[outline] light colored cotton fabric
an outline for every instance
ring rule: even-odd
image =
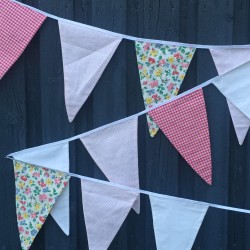
[[[121,41],[121,39],[113,35],[91,29],[78,25],[65,22],[60,20],[58,21],[59,25],[62,53],[64,73],[64,80],[65,102],[69,121],[72,122],[80,109],[92,91],[98,81]]]
[[[239,144],[242,145],[249,129],[250,125],[250,119],[247,117],[237,108],[231,103],[227,100],[231,116],[236,133]]]
[[[83,209],[86,228],[89,248],[91,250],[106,250],[109,246],[126,218],[137,196],[137,193],[135,193],[111,186],[97,183],[85,180],[81,180]]]
[[[222,79],[217,80],[214,84],[227,99],[245,115],[250,119],[250,80],[249,76],[250,68],[250,62],[248,62],[230,71],[223,75]]]
[[[37,147],[20,151],[9,155],[13,157],[15,160],[25,162],[39,166],[50,168],[60,171],[69,172],[69,151],[68,142],[60,144],[44,146],[44,145]],[[69,219],[70,221],[69,212],[69,185],[67,185],[60,196],[59,196],[57,201],[51,210],[51,214],[59,226],[63,231],[67,235],[69,235]]]
[[[152,211],[154,228],[157,250],[189,250],[191,249],[208,208],[208,205],[186,202],[179,199],[166,198],[162,198],[154,196],[150,196],[150,199]]]
[[[120,184],[136,188],[139,188],[138,163],[138,141],[137,137],[138,133],[137,129],[138,123],[138,117],[134,118],[103,129],[96,132],[88,135],[81,138],[81,140],[91,156],[102,171],[108,179],[109,181]],[[135,203],[133,207],[138,214],[140,210],[140,206],[139,193]]]

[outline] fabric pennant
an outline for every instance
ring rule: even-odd
[[[214,49],[210,49],[210,52],[214,62],[219,75],[223,74],[249,61],[250,61],[250,48],[212,48]]]
[[[43,225],[50,211],[60,195],[63,190],[67,185],[70,178],[71,177],[60,172],[16,161],[14,161],[14,166],[16,190],[16,205],[17,221],[20,240],[22,249],[24,250],[28,250],[33,242],[37,234]]]
[[[221,78],[214,82],[213,83],[226,98],[248,118],[250,119],[250,98],[249,100],[250,92],[250,82],[249,78],[250,66],[250,62],[248,62],[224,74]]]
[[[96,132],[88,135],[81,138],[81,140],[91,156],[102,171],[108,179],[109,181],[120,184],[133,187],[135,188],[139,188],[138,161],[137,129],[138,123],[138,118],[136,117],[126,121],[103,129]],[[140,198],[138,193],[138,198],[137,198],[133,207],[138,214],[140,210]]]
[[[9,155],[15,160],[32,164],[39,166],[50,168],[60,171],[69,172],[69,149],[68,142],[64,143],[58,144],[50,144],[32,148],[13,153]],[[69,223],[70,219],[69,214],[70,214],[69,207],[69,184],[64,190],[60,197],[59,197],[57,202],[51,211],[51,215],[66,235],[69,235]]]
[[[228,105],[233,123],[236,133],[239,144],[242,145],[249,129],[250,125],[250,119],[247,117],[237,108],[229,101],[227,100]]]
[[[166,250],[164,249],[173,250],[191,250],[191,249],[206,213],[209,205],[188,202],[178,199],[166,198],[162,198],[154,196],[150,196],[150,199],[152,211],[154,228],[157,250]]]
[[[217,70],[219,75],[225,74],[225,73],[229,72],[229,79],[230,77],[230,71],[234,69],[236,73],[232,73],[237,75],[241,77],[240,72],[242,72],[241,67],[237,70],[236,68],[244,64],[250,60],[250,48],[234,49],[225,48],[223,49],[210,49],[210,52],[214,61]],[[250,120],[247,116],[236,107],[228,99],[227,101],[228,105],[233,123],[240,146],[242,145],[249,128]],[[240,86],[238,82],[242,80],[242,78],[237,78],[237,85],[240,90]],[[243,79],[247,81],[247,78]],[[250,66],[245,66],[248,68]],[[237,101],[241,102],[240,100]],[[231,86],[228,87],[231,88]],[[240,91],[246,91],[245,90]]]
[[[202,88],[153,110],[149,112],[149,114],[157,124],[166,136],[186,161],[197,173],[202,178],[209,184],[212,185],[212,170],[211,153],[210,140],[206,108]]]
[[[81,180],[82,190],[82,197],[84,216],[88,240],[89,250],[106,250],[109,246],[126,218],[138,195],[138,194],[115,187],[107,185],[84,180]]]
[[[0,3],[0,66],[0,80],[10,68],[17,60],[23,52],[31,40],[47,17],[30,9],[8,0],[1,0]]]
[[[180,46],[174,46],[150,43],[136,41],[135,43],[138,67],[140,78],[142,92],[144,100],[145,107],[148,108],[152,107],[156,104],[160,103],[171,98],[172,97],[177,95],[181,85],[184,79],[191,61],[195,52],[195,48],[192,48]],[[157,132],[159,128],[150,116],[147,115],[147,119],[149,130],[151,137],[154,137]]]
[[[67,111],[69,121],[72,122],[80,109],[92,91],[102,74],[117,48],[121,41],[121,38],[95,30],[67,22],[61,21],[58,21],[60,33],[61,42],[64,73],[64,85],[66,109]]]

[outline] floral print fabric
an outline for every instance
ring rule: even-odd
[[[21,246],[23,250],[29,249],[34,239],[41,228],[57,199],[61,193],[68,183],[70,176],[60,172],[16,161],[14,161],[14,166],[16,190],[16,205],[17,221]]]
[[[139,72],[142,91],[145,107],[148,108],[152,107],[156,104],[162,102],[171,98],[172,97],[177,95],[183,80],[185,76],[191,61],[195,52],[195,48],[191,48],[180,46],[171,46],[159,44],[148,43],[136,41],[135,43],[137,59],[138,68]],[[157,125],[149,115],[147,115],[147,120],[151,137],[154,137],[157,132],[159,128]]]

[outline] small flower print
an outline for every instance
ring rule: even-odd
[[[184,79],[189,66],[195,52],[195,48],[189,48],[181,46],[180,47],[149,43],[140,42],[136,42],[136,51],[138,67],[145,106],[146,108],[151,107],[160,102],[167,100],[176,95],[177,95],[182,82]],[[147,116],[150,134],[153,137],[157,132],[159,128],[149,116]]]
[[[23,163],[18,162],[14,162],[15,175],[16,189],[16,206],[18,227],[22,250],[28,250],[30,247],[35,237],[45,221],[50,211],[54,204],[56,199],[61,193],[64,188],[67,184],[70,177],[65,174],[61,173],[57,171],[47,169]],[[56,181],[52,181],[53,177]]]

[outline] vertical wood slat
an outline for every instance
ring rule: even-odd
[[[136,65],[135,49],[133,41],[123,41],[113,57],[93,92],[71,125],[68,121],[64,102],[62,60],[57,21],[47,20],[37,35],[21,57],[1,82],[0,90],[0,113],[3,118],[0,124],[0,162],[3,166],[0,170],[0,204],[5,204],[0,214],[0,249],[19,249],[19,243],[15,214],[13,169],[10,162],[4,159],[5,154],[24,148],[63,139],[135,113],[144,108]],[[183,0],[176,1],[150,0],[139,1],[111,0],[104,1],[96,0],[54,0],[49,2],[33,1],[23,1],[57,15],[81,22],[119,32],[149,38],[208,44],[237,44],[249,42],[249,19],[248,15],[249,3],[244,0],[203,1]],[[212,147],[214,183],[212,187],[207,186],[191,169],[161,132],[153,139],[149,137],[145,116],[139,118],[139,167],[141,188],[152,191],[224,204],[228,203],[233,206],[250,208],[249,199],[249,134],[242,148],[238,145],[225,99],[213,85],[204,89],[208,115]],[[210,208],[192,249],[249,249],[249,242],[250,221],[249,216]],[[88,249],[81,202],[80,181],[72,178],[70,195],[71,207],[71,234],[66,238],[50,216],[34,243],[32,249]],[[155,245],[151,211],[148,197],[142,197],[142,210],[140,216],[131,211],[109,249],[156,249]],[[180,92],[182,92],[216,75],[216,71],[208,50],[198,50],[193,60]],[[104,177],[81,143],[81,141],[70,143],[71,171],[77,173],[100,178]]]

